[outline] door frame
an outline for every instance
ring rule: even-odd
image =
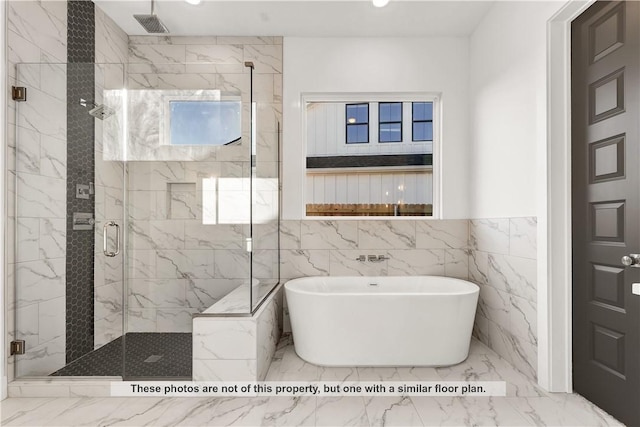
[[[596,1],[571,0],[547,22],[547,133],[546,144],[541,144],[538,150],[538,159],[547,159],[541,165],[545,170],[538,175],[539,196],[538,263],[538,323],[539,327],[538,356],[538,382],[545,389],[554,392],[572,392],[572,286],[571,181],[571,22]]]

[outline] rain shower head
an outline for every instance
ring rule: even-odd
[[[96,105],[93,109],[89,110],[89,114],[92,116],[101,120],[103,120],[115,114],[115,110],[112,109],[102,104],[100,105]]]
[[[148,33],[169,33],[168,29],[159,19],[154,13],[154,0],[151,0],[151,14],[146,14],[134,15],[134,17],[142,26]]]

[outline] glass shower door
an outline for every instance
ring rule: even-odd
[[[12,242],[14,257],[9,260],[9,287],[14,293],[10,316],[14,323],[12,340],[24,340],[25,353],[13,357],[16,377],[49,376],[121,376],[122,371],[120,338],[123,330],[123,310],[124,258],[121,246],[124,199],[124,161],[104,157],[105,146],[119,144],[124,124],[123,106],[124,68],[122,64],[75,63],[71,64],[17,64],[15,84],[26,88],[26,102],[15,102],[15,139],[10,146],[14,148],[15,162],[9,163],[9,180],[13,185],[13,195],[8,206],[9,228],[14,230]]]

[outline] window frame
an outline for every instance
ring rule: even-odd
[[[442,219],[443,215],[442,186],[443,181],[441,139],[442,117],[442,92],[417,92],[301,92],[299,99],[301,113],[300,128],[300,140],[299,161],[283,162],[284,177],[291,173],[298,178],[293,186],[295,196],[291,197],[296,219],[307,220],[327,220],[327,216],[314,216],[306,214],[307,188],[305,184],[307,175],[306,163],[308,146],[307,136],[308,122],[306,111],[308,104],[327,102],[349,104],[379,102],[431,102],[433,106],[433,139],[432,143],[433,193],[433,203],[432,216],[428,217],[418,216],[387,216],[335,216],[330,218],[334,220],[359,221],[389,220],[396,221],[428,221]]]
[[[391,102],[384,102],[380,101],[382,102],[378,102],[378,143],[382,144],[393,143],[403,143],[403,101]],[[381,136],[381,124],[400,124],[400,139],[397,141],[382,141]],[[400,121],[382,121],[380,112],[382,104],[391,105],[400,105]]]
[[[354,103],[349,103],[345,104],[345,145],[362,144],[366,144],[370,143],[370,123],[371,119],[370,114],[370,102],[358,102]],[[367,105],[367,119],[366,123],[358,122],[353,123],[349,123],[348,106],[359,106],[362,105]],[[366,141],[349,142],[349,138],[348,137],[349,133],[348,131],[350,126],[362,126],[365,125],[367,130],[366,135]]]
[[[412,142],[433,142],[434,138],[435,138],[434,133],[434,101],[411,101],[411,112],[412,116],[411,119]],[[430,103],[432,104],[432,116],[431,120],[416,120],[414,116],[414,104],[423,102],[423,104]],[[419,139],[415,139],[414,124],[417,123],[432,123],[432,140],[425,139],[423,140]]]

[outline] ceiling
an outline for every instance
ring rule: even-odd
[[[393,0],[384,8],[375,8],[369,0],[295,0],[281,1],[259,0],[203,0],[200,5],[194,6],[180,0],[156,0],[155,12],[163,23],[170,29],[172,35],[217,35],[240,36],[245,35],[307,37],[396,36],[464,36],[472,33],[494,1],[441,1]],[[134,14],[150,14],[150,0],[95,0],[96,4],[120,26],[128,35],[147,35],[145,31],[133,17]]]

